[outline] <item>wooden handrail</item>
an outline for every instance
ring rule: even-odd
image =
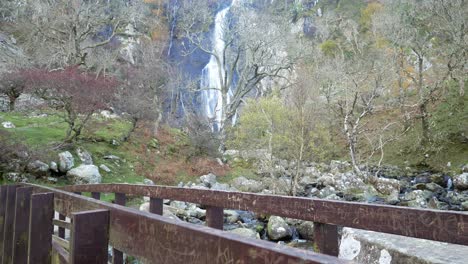
[[[35,193],[48,192],[54,193],[55,203],[55,211],[70,217],[72,213],[100,209],[109,210],[109,243],[112,247],[137,258],[152,263],[227,263],[231,262],[252,263],[270,263],[275,260],[284,263],[350,263],[334,257],[260,240],[244,238],[234,234],[211,228],[183,222],[175,222],[171,219],[155,214],[145,212],[115,204],[112,204],[65,191],[37,185],[25,184],[34,187]]]
[[[155,198],[177,200],[221,208],[241,210],[311,221],[321,223],[355,228],[399,235],[463,245],[468,245],[468,214],[461,212],[411,208],[350,202],[283,196],[269,195],[235,192],[206,190],[160,186],[121,184],[98,184],[94,185],[83,185],[67,186],[61,189],[72,192],[123,193],[134,196],[145,196]]]

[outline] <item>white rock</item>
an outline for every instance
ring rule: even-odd
[[[12,122],[6,121],[7,122],[2,122],[2,126],[5,128],[10,129],[15,128],[15,126]]]
[[[468,173],[465,172],[457,176],[455,176],[453,182],[456,189],[463,190],[467,190],[468,188]]]
[[[98,167],[94,165],[81,165],[77,167],[72,169],[67,172],[67,176],[71,179],[74,184],[96,184],[101,183],[102,179],[101,175],[100,175]]]
[[[112,172],[111,171],[111,169],[107,166],[103,164],[102,163],[99,167],[100,169],[108,173]]]
[[[66,151],[65,152],[59,153],[58,158],[59,156],[59,171],[64,173],[68,171],[72,168],[74,167],[74,160],[73,156],[70,152]]]

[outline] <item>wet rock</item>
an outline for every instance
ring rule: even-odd
[[[237,228],[229,231],[230,232],[239,235],[243,237],[254,239],[260,238],[256,231],[252,230],[253,229],[243,228]]]
[[[257,193],[262,191],[265,187],[262,182],[245,178],[246,177],[238,177],[233,180],[231,185],[237,189],[243,192],[248,192]]]
[[[373,180],[373,185],[378,192],[385,195],[392,195],[397,196],[400,192],[400,183],[398,180],[392,179],[381,178],[377,178]]]
[[[216,183],[217,179],[216,175],[209,173],[209,174],[201,176],[200,178],[200,182],[206,187],[210,188]]]
[[[413,207],[417,207],[426,208],[427,206],[427,201],[425,192],[421,190],[415,190],[404,195],[404,199],[408,201],[408,206]]]
[[[74,167],[74,160],[73,156],[70,152],[66,151],[58,154],[59,162],[59,171],[63,173],[65,173]]]
[[[466,173],[463,173],[454,177],[453,182],[455,188],[459,190],[468,190],[468,173],[464,172]]]
[[[433,183],[429,183],[425,185],[425,189],[435,193],[441,194],[441,193],[445,192],[445,189],[441,186],[436,183],[432,182]]]
[[[92,157],[90,153],[84,149],[80,148],[79,147],[76,151],[78,156],[82,163],[82,164],[87,165],[93,165],[93,161]]]
[[[430,177],[430,181],[439,185],[442,186],[446,187],[447,185],[446,177],[442,174],[440,173],[436,173],[438,174],[432,174]]]
[[[464,202],[461,204],[461,206],[462,210],[467,211],[468,211],[468,201]]]
[[[301,238],[311,241],[313,241],[314,237],[314,226],[313,222],[307,221],[303,221],[303,222],[299,224],[296,228]]]
[[[33,174],[38,177],[47,175],[49,171],[49,165],[41,161],[37,160],[36,161],[30,162],[27,166],[27,171]]]
[[[445,203],[440,201],[435,197],[431,197],[433,198],[430,198],[428,203],[427,206],[428,208],[442,210],[446,210],[448,209],[448,205]]]
[[[99,170],[97,166],[93,165],[81,165],[77,167],[72,169],[67,172],[67,177],[75,184],[96,184],[101,183],[102,178],[99,172]]]
[[[330,197],[332,195],[336,195],[336,189],[334,187],[328,186],[320,190],[317,194],[317,195],[319,198],[323,198]]]
[[[326,174],[322,176],[317,180],[318,184],[318,185],[326,187],[327,186],[334,186],[335,184],[335,180],[332,174]]]
[[[276,216],[271,216],[268,221],[267,230],[268,236],[271,240],[276,241],[289,238],[292,236],[292,230],[283,218]]]
[[[224,212],[225,222],[229,224],[233,224],[239,221],[240,220],[240,216],[239,213],[234,210],[224,210]]]

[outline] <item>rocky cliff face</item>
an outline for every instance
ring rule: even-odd
[[[4,72],[13,66],[20,66],[27,62],[27,58],[21,49],[16,45],[16,41],[13,37],[6,34],[0,31],[0,74]]]

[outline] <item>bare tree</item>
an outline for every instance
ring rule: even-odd
[[[24,76],[23,76],[17,72],[10,72],[0,75],[0,93],[3,93],[7,95],[9,99],[9,109],[10,111],[14,111],[15,107],[15,103],[17,99],[23,92],[25,88],[25,81]]]
[[[38,64],[54,68],[65,67],[71,65],[87,65],[87,57],[92,51],[112,44],[117,41],[115,37],[127,34],[126,26],[145,20],[141,18],[146,14],[141,9],[139,3],[134,1],[70,0],[54,0],[50,1],[42,0],[27,0],[17,21],[16,30],[22,33],[23,37],[21,41],[29,53],[34,55]]]
[[[462,96],[464,89],[464,80],[463,73],[467,57],[467,32],[466,17],[468,13],[467,3],[463,0],[450,1],[446,0],[426,0],[418,2],[406,0],[386,1],[384,11],[376,15],[374,19],[375,29],[392,43],[399,56],[398,62],[403,74],[402,79],[410,79],[412,88],[417,91],[418,99],[415,103],[419,113],[415,116],[421,121],[422,134],[421,143],[426,147],[430,140],[430,115],[429,106],[443,94],[443,88],[450,77],[460,83],[460,92]],[[403,67],[408,65],[413,67]]]
[[[61,110],[59,113],[68,126],[64,143],[71,143],[78,139],[83,129],[92,116],[97,110],[108,108],[108,103],[114,95],[117,83],[114,79],[102,77],[98,78],[93,74],[82,72],[74,67],[63,70],[55,71],[40,70],[40,69],[25,70],[20,73],[26,81],[26,90],[34,93],[47,101],[51,107]]]

